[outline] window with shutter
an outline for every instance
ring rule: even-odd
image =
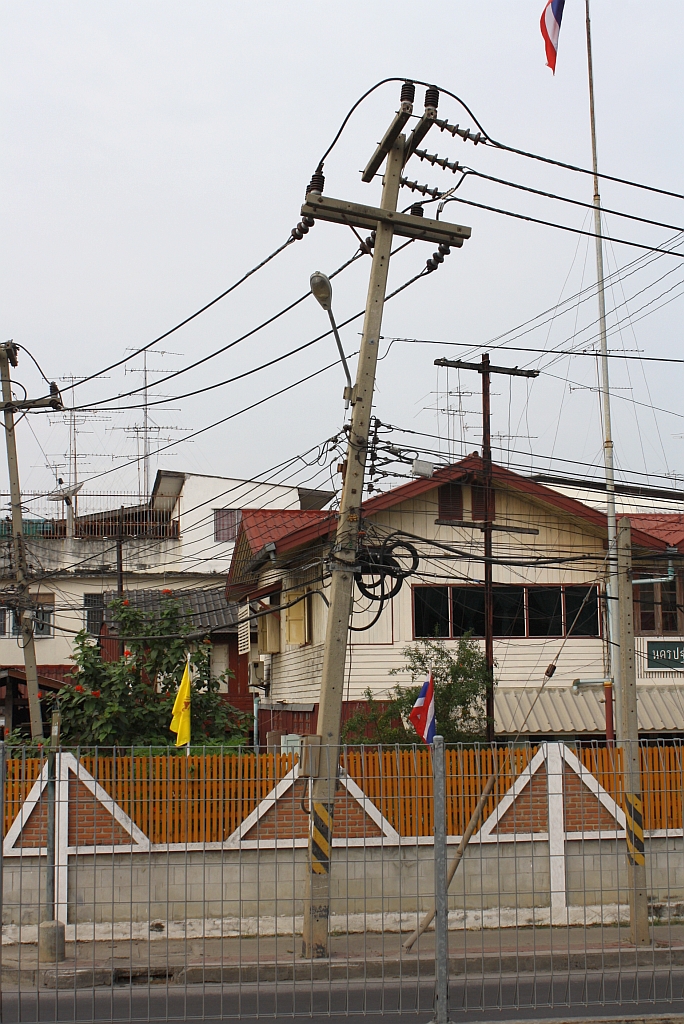
[[[485,487],[474,483],[471,487],[471,499],[472,521],[483,521],[485,518]],[[496,517],[495,492],[492,488],[491,497],[492,519]]]
[[[240,606],[238,614],[238,655],[249,654],[251,646],[250,621],[250,606],[248,602]]]
[[[307,631],[307,595],[304,589],[291,590],[285,595],[287,600],[285,624],[286,643],[292,645],[303,645],[308,642]]]
[[[452,520],[462,521],[463,517],[463,505],[462,488],[460,484],[452,483],[439,486],[438,493],[438,518],[441,520]]]
[[[280,649],[280,615],[278,610],[281,594],[277,592],[258,602],[260,612],[264,612],[270,605],[275,607],[273,614],[263,614],[258,617],[258,649],[260,654],[269,653],[278,653]]]

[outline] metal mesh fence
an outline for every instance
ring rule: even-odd
[[[297,756],[235,749],[192,751],[61,749],[49,759],[14,750],[5,760],[1,994],[4,1020],[155,1020],[352,1013],[432,1015],[440,977],[448,986],[448,1012],[453,1020],[478,1011],[566,1006],[673,1006],[684,997],[684,863],[682,747],[672,742],[640,749],[643,844],[622,769],[624,752],[597,746],[545,743],[535,746],[448,749],[444,761],[444,840],[434,835],[441,805],[435,806],[435,758],[428,748],[345,747],[340,753],[330,853],[328,943],[325,957],[303,956],[302,934],[309,907],[310,780],[300,776]],[[492,773],[495,781],[448,888],[446,908],[409,947],[409,940],[445,890],[434,883],[449,869]],[[632,861],[643,850],[648,934],[635,936],[633,926],[638,900],[627,842],[631,835]]]

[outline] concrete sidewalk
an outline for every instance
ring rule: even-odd
[[[192,939],[168,939],[67,943],[67,959],[57,965],[39,960],[37,945],[5,945],[2,949],[2,983],[6,988],[84,988],[118,985],[137,985],[332,981],[392,978],[428,979],[434,976],[434,932],[427,932],[407,955],[401,947],[406,935],[373,933],[331,936],[330,959],[311,961],[300,956],[300,940],[293,936]],[[653,945],[637,950],[629,944],[629,929],[615,927],[510,929],[449,933],[450,974],[455,978],[501,975],[509,977],[534,973],[581,973],[624,969],[645,971],[684,967],[684,925],[655,925],[652,930]]]

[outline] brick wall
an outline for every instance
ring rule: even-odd
[[[546,833],[548,829],[548,799],[546,766],[542,765],[502,817],[496,830],[500,834],[528,833]]]
[[[307,780],[296,780],[293,785],[262,817],[243,838],[250,840],[299,839],[307,838],[309,833],[309,815],[304,808],[308,808],[308,791]],[[350,838],[377,837],[381,836],[381,831],[354,798],[350,796],[344,787],[339,786],[335,798],[334,821],[334,830],[338,835]]]
[[[615,829],[617,822],[574,771],[566,768],[564,774],[564,791],[565,831],[573,832],[590,831],[598,831],[602,829]]]
[[[72,777],[69,783],[69,824],[68,845],[86,847],[101,845],[130,845],[131,837],[82,782]],[[47,788],[44,788],[39,801],[24,826],[18,846],[25,848],[38,848],[47,846],[47,829],[48,805]]]

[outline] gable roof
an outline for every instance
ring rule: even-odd
[[[446,483],[481,479],[484,468],[482,458],[474,453],[456,463],[436,471],[431,478],[419,478],[366,500],[362,506],[363,516],[368,517],[429,492]],[[579,501],[496,464],[492,468],[494,486],[511,489],[571,517],[585,522],[600,531],[607,531],[607,519],[606,514]],[[321,518],[299,527],[293,523],[291,532],[280,537],[275,549],[280,553],[308,544],[332,531],[336,527],[337,517],[335,513],[328,511]],[[636,546],[664,551],[667,541],[645,529],[635,528],[631,539]]]
[[[273,554],[277,556],[314,543],[336,530],[338,516],[335,510],[316,511],[245,509],[243,514],[228,579],[229,593],[243,582],[249,562],[269,544],[274,544]],[[607,515],[599,510],[494,463],[492,470],[494,486],[512,490],[567,517],[579,520],[599,532],[607,533]],[[429,478],[419,478],[368,499],[361,506],[365,518],[434,490],[443,484],[460,481],[481,481],[484,468],[482,457],[475,453],[454,464],[439,469]],[[664,550],[672,541],[667,539],[659,528],[657,533],[649,521],[632,528],[632,540],[636,546],[653,550]],[[630,516],[634,520],[663,520],[664,516]],[[679,518],[684,538],[684,515]]]

